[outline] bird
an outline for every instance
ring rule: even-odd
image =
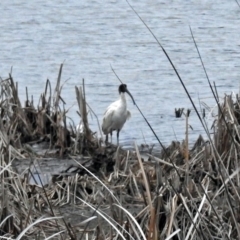
[[[112,143],[112,133],[113,131],[117,131],[117,143],[119,146],[119,133],[127,120],[131,117],[131,114],[129,110],[127,110],[127,105],[125,93],[127,93],[131,98],[135,106],[135,102],[133,97],[129,91],[128,92],[127,85],[125,84],[121,84],[118,88],[119,93],[120,97],[119,100],[116,101],[110,104],[106,110],[103,117],[102,126],[102,130],[105,135],[106,135],[106,139],[105,141],[107,144],[108,140],[108,134],[110,134],[111,136],[111,141]]]

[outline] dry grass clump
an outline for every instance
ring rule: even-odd
[[[124,151],[120,148],[111,145],[105,146],[94,136],[88,126],[86,98],[84,88],[76,88],[76,94],[79,105],[79,113],[83,121],[84,133],[77,132],[74,127],[66,124],[67,112],[64,108],[64,101],[61,97],[61,89],[60,82],[62,67],[61,66],[55,90],[51,93],[51,84],[48,80],[37,109],[27,95],[26,107],[22,107],[18,97],[17,86],[11,77],[1,82],[1,88],[0,151],[1,162],[0,177],[1,181],[0,204],[0,231],[1,239],[147,239],[172,239],[176,240],[205,239],[240,239],[239,224],[240,220],[239,209],[240,200],[239,193],[239,138],[240,107],[238,98],[235,102],[231,96],[226,96],[213,125],[213,135],[207,142],[200,136],[193,148],[189,150],[186,143],[173,142],[168,148],[164,149],[158,157],[148,154],[148,162],[143,160],[136,145],[134,151]],[[50,161],[50,157],[56,157],[56,168],[60,159],[70,164],[66,169],[54,175],[51,182],[47,185],[35,184],[29,184],[29,176],[36,176],[35,168],[37,163]],[[22,171],[15,171],[12,166],[16,160],[21,161],[28,167]],[[32,147],[43,143],[48,146],[41,154]]]
[[[62,87],[60,84],[62,65],[61,65],[55,89],[52,94],[50,80],[47,81],[45,91],[40,97],[39,103],[37,108],[34,107],[33,100],[29,100],[27,89],[26,90],[27,99],[23,108],[18,96],[18,88],[11,75],[0,83],[1,90],[0,109],[1,114],[0,123],[0,155],[1,159],[0,178],[1,187],[0,196],[0,233],[1,239],[20,239],[27,236],[31,239],[38,237],[40,239],[54,235],[63,239],[72,235],[70,228],[61,217],[59,211],[53,209],[49,197],[47,188],[30,185],[28,181],[29,177],[34,176],[31,165],[35,167],[35,160],[45,157],[65,157],[75,149],[75,153],[84,152],[87,148],[83,148],[88,142],[84,134],[79,137],[79,141],[81,140],[81,149],[72,136],[76,137],[76,129],[66,127],[66,115],[67,111],[64,108],[64,102],[61,96]],[[25,159],[31,159],[29,166],[22,175],[17,174],[12,168],[12,164],[16,159],[20,159],[24,162]],[[48,146],[41,156],[33,147],[34,145],[43,146]],[[94,140],[88,146],[87,150],[94,145]]]

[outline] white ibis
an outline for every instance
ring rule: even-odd
[[[132,98],[134,105],[135,103],[134,99],[131,94],[128,90],[126,84],[121,84],[118,89],[120,95],[120,99],[110,104],[104,114],[102,125],[102,130],[103,132],[106,136],[106,142],[108,142],[108,135],[110,132],[111,138],[111,142],[112,140],[112,132],[116,130],[117,132],[117,144],[119,144],[119,133],[127,119],[131,118],[131,113],[127,109],[127,104],[126,99],[125,92]]]

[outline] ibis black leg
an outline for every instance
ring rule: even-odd
[[[108,142],[108,134],[106,134],[105,144],[106,143]]]
[[[112,131],[110,132],[111,138],[111,144],[112,142]]]
[[[119,134],[120,130],[117,130],[117,145],[119,145]]]

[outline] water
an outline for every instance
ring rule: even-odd
[[[119,76],[128,86],[138,105],[152,125],[162,142],[167,145],[174,139],[183,140],[185,133],[185,118],[175,119],[174,108],[192,108],[191,104],[186,95],[177,77],[163,52],[149,32],[124,1],[107,0],[103,2],[95,1],[35,1],[29,2],[21,0],[17,1],[10,1],[2,0],[0,8],[1,15],[0,28],[0,74],[2,78],[6,77],[13,65],[13,77],[19,84],[19,92],[22,100],[25,100],[25,86],[34,97],[36,105],[40,93],[44,91],[45,82],[48,77],[53,84],[57,77],[59,66],[64,60],[64,66],[62,80],[67,80],[62,95],[70,109],[69,115],[77,125],[80,120],[76,113],[78,109],[75,96],[75,86],[80,86],[83,77],[86,83],[87,101],[101,121],[104,112],[109,103],[118,98],[117,90],[119,83],[111,70],[110,63]],[[240,49],[239,38],[240,10],[235,1],[196,1],[168,1],[164,0],[150,1],[138,0],[131,3],[151,29],[164,47],[170,56],[198,108],[200,101],[214,108],[214,103],[195,47],[190,34],[189,25],[192,29],[211,82],[215,81],[220,96],[224,97],[224,93],[238,92],[239,85]],[[120,134],[120,143],[125,146],[131,146],[135,139],[138,144],[145,143],[156,143],[154,136],[133,104],[129,100],[129,109],[133,116],[126,124]],[[193,129],[189,131],[190,135],[190,142],[194,142],[199,134],[203,132],[202,127],[194,112],[192,112],[189,122]],[[92,130],[98,131],[96,119],[93,117],[90,122]],[[209,127],[213,118],[209,116]]]

